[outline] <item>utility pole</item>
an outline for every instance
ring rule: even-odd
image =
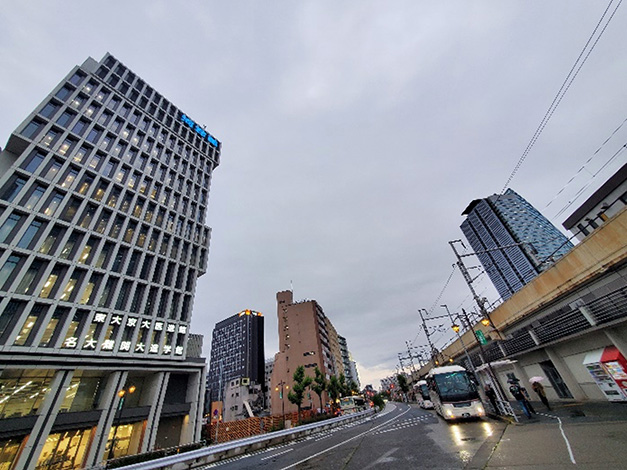
[[[458,338],[462,346],[464,351],[470,368],[474,376],[477,378],[476,374],[476,370],[474,365],[472,361],[462,337],[459,332],[459,327],[455,328],[455,324],[454,319],[448,308],[446,304],[441,305],[441,307],[445,308],[452,324],[453,330],[455,331]],[[472,326],[468,323],[468,328],[472,331]]]
[[[436,367],[436,361],[434,357],[435,349],[434,345],[431,341],[430,336],[425,320],[423,316],[422,311],[423,310],[428,314],[428,313],[425,309],[418,309],[418,312],[420,316],[423,328],[425,332],[428,343],[430,347],[431,359],[432,362],[434,367]]]
[[[410,365],[412,373],[412,379],[413,381],[413,376],[416,372],[414,365],[413,358],[413,356],[411,352],[411,348],[408,340],[406,343],[409,358],[410,362]]]

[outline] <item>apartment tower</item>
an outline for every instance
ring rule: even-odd
[[[294,303],[292,291],[277,292],[277,306],[279,338],[279,351],[275,356],[271,382],[271,400],[272,414],[281,414],[283,409],[285,413],[297,411],[297,407],[288,400],[287,396],[293,384],[293,375],[297,367],[303,366],[306,374],[311,377],[315,377],[315,370],[317,366],[328,381],[332,375],[338,375],[335,365],[341,362],[341,358],[336,359],[332,353],[332,348],[328,324],[328,320],[321,307],[315,300],[306,300]],[[318,396],[312,392],[303,399],[303,408],[316,408],[320,406]],[[323,403],[328,402],[327,393],[323,392]]]

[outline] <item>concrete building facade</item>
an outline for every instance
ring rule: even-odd
[[[615,215],[627,205],[627,162],[579,207],[563,223],[564,228],[572,232],[579,242],[608,220]]]
[[[199,357],[202,338],[194,338],[189,331],[197,278],[205,273],[210,230],[204,223],[211,175],[219,163],[221,144],[111,54],[106,54],[100,62],[89,57],[81,66],[74,67],[9,138],[0,156],[0,451],[6,468],[33,469],[80,468],[96,465],[107,459],[200,440],[206,361]]]
[[[272,414],[281,414],[283,409],[285,413],[297,411],[297,406],[288,401],[287,395],[293,383],[293,374],[298,366],[303,366],[306,374],[313,378],[317,366],[328,381],[331,376],[338,374],[334,366],[341,358],[336,359],[332,353],[332,348],[327,318],[319,304],[314,300],[307,300],[294,303],[292,291],[277,292],[277,305],[279,340],[279,352],[275,355],[271,383],[271,402]],[[303,402],[303,407],[316,406],[319,397],[310,394]],[[327,393],[323,392],[323,403],[328,401]]]

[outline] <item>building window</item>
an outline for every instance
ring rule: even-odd
[[[9,279],[13,282],[12,276],[16,274],[16,269],[22,260],[22,256],[11,255],[7,260],[3,266],[0,270],[0,288],[3,288]]]
[[[60,205],[64,197],[61,193],[54,191],[47,203],[43,209],[43,213],[48,216],[52,216]]]
[[[45,117],[50,119],[56,112],[60,107],[58,104],[52,102],[48,102],[40,112],[41,115]]]
[[[37,135],[39,131],[43,126],[43,122],[37,119],[36,119],[32,121],[31,121],[22,132],[23,133],[21,134],[30,139],[33,139]]]
[[[53,347],[55,341],[59,334],[60,329],[63,325],[62,319],[69,313],[69,309],[65,308],[56,308],[50,320],[45,329],[39,344],[39,347]]]
[[[18,247],[26,249],[30,247],[31,243],[35,237],[42,225],[42,221],[34,220],[29,226],[18,243]]]
[[[62,274],[62,270],[57,267],[51,272],[46,281],[39,295],[40,297],[45,298],[49,298],[52,294],[54,288],[59,278]]]
[[[8,202],[12,202],[19,193],[23,188],[26,183],[26,179],[19,177],[13,177],[5,186],[2,195],[1,199],[5,200]]]
[[[0,243],[10,243],[9,236],[13,231],[22,217],[22,216],[18,214],[12,213],[7,219],[0,227]]]

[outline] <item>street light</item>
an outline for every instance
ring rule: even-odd
[[[136,390],[136,385],[131,385],[127,388],[123,388],[118,391],[117,394],[120,399],[119,402],[118,407],[114,416],[113,424],[114,426],[114,433],[112,438],[107,460],[110,460],[114,458],[114,451],[116,444],[116,438],[122,411],[124,405],[126,394],[133,394]],[[116,420],[118,424],[116,426]]]
[[[286,391],[290,387],[284,381],[280,381],[275,388],[276,389],[274,390],[279,392],[279,398],[281,399],[282,403],[282,416],[283,428],[285,428],[285,423],[284,402],[284,395],[283,391],[285,387]]]

